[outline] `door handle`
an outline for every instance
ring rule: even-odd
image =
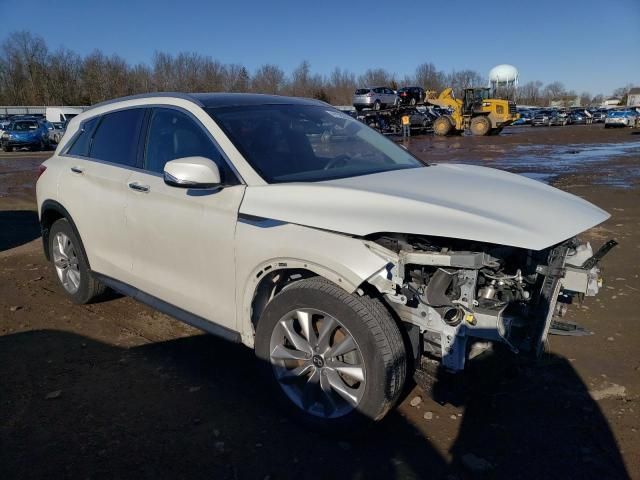
[[[146,193],[150,191],[150,187],[147,185],[142,185],[136,182],[132,182],[128,184],[129,188],[130,188],[136,191]]]
[[[74,166],[73,165],[70,169],[73,173],[80,174],[82,174],[84,170],[82,168]]]

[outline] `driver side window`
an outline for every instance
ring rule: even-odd
[[[162,173],[167,162],[175,159],[194,156],[200,156],[210,159],[216,163],[221,173],[222,181],[228,185],[234,185],[239,182],[216,146],[202,128],[188,115],[175,109],[167,108],[155,108],[150,119],[144,158],[144,169],[156,173]]]

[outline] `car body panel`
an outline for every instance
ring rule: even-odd
[[[382,269],[388,263],[387,259],[374,252],[365,242],[349,236],[293,224],[240,215],[235,234],[236,249],[239,253],[236,258],[237,286],[237,309],[243,342],[249,345],[253,344],[253,331],[251,323],[252,302],[256,288],[266,272],[272,272],[282,269],[302,269],[311,271],[326,278],[352,294],[363,282]]]
[[[380,232],[398,232],[465,239],[539,250],[567,239],[607,219],[609,214],[580,198],[537,181],[521,176],[489,168],[468,165],[446,164],[308,184],[280,184],[257,188],[248,188],[240,212],[308,226],[362,236]]]
[[[123,213],[132,256],[130,284],[147,293],[204,318],[208,319],[228,328],[235,329],[235,312],[233,300],[235,293],[235,260],[234,233],[238,210],[245,188],[244,184],[221,189],[207,189],[201,190],[175,187],[166,185],[161,175],[135,169],[127,181],[149,187],[146,193],[127,188],[125,209]]]
[[[116,164],[93,161],[85,158],[70,156],[61,156],[47,163],[48,168],[55,168],[59,171],[57,200],[69,213],[80,233],[91,268],[105,275],[127,282],[131,282],[131,265],[132,257],[126,233],[124,214],[127,184],[131,171]],[[88,201],[88,197],[98,199],[100,201]]]

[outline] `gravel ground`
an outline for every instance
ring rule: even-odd
[[[20,152],[0,155],[0,478],[214,478],[219,479],[414,478],[603,479],[640,478],[640,325],[637,311],[640,306],[640,236],[639,135],[626,129],[609,131],[600,125],[547,128],[513,127],[499,137],[411,138],[406,146],[418,156],[434,162],[476,163],[503,168],[550,182],[591,201],[610,212],[613,218],[583,235],[597,247],[610,237],[621,243],[604,261],[606,285],[600,295],[572,308],[567,318],[594,332],[590,337],[551,337],[549,354],[539,366],[514,370],[491,357],[476,361],[460,380],[456,395],[445,395],[446,402],[435,402],[416,387],[408,390],[402,404],[383,421],[359,435],[317,435],[294,425],[273,404],[258,378],[252,351],[196,331],[127,298],[114,295],[91,306],[72,306],[63,298],[41,253],[34,194],[35,167],[49,154]],[[437,391],[451,391],[444,380]]]

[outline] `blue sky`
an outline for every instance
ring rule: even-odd
[[[185,0],[169,2],[158,0],[56,0],[0,0],[0,40],[13,30],[27,30],[42,36],[53,49],[63,45],[83,55],[97,48],[109,54],[116,53],[133,63],[149,62],[155,50],[171,52],[192,51],[211,56],[225,63],[242,63],[252,71],[262,63],[276,63],[289,73],[302,60],[309,60],[314,72],[329,73],[336,65],[359,74],[368,68],[382,67],[401,76],[412,71],[422,62],[432,62],[443,71],[471,68],[485,75],[493,65],[510,62],[518,67],[522,83],[532,80],[561,81],[570,89],[608,94],[615,88],[631,83],[640,85],[640,0],[498,0],[400,1],[394,2],[317,0],[313,1],[247,0],[225,1]]]

